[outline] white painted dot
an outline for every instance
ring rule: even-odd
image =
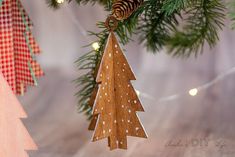
[[[107,82],[105,82],[105,85],[107,85]]]
[[[109,94],[105,93],[105,97],[106,96]]]
[[[113,114],[109,113],[110,116]]]
[[[110,102],[110,100],[107,101]]]
[[[101,122],[104,124],[102,125],[105,125],[105,121]]]
[[[119,72],[117,75],[120,76]]]
[[[122,122],[124,122],[124,119],[122,119]]]
[[[111,78],[107,77],[108,80]]]
[[[130,87],[130,84],[128,84],[128,87]]]
[[[113,56],[111,55],[113,54],[109,53],[109,57]]]
[[[124,105],[122,105],[122,108],[124,108]]]
[[[95,109],[95,113],[96,112],[99,110]]]
[[[108,67],[110,66],[106,66],[106,69],[110,68]]]
[[[100,77],[102,77],[102,74],[100,74]]]
[[[128,100],[129,103],[132,101]]]
[[[103,96],[98,97],[101,99],[102,97]]]
[[[123,143],[121,140],[120,144],[122,145]]]
[[[125,62],[123,65],[126,66]]]
[[[130,123],[130,120],[127,120],[128,123]]]
[[[103,107],[100,109],[103,110]]]
[[[119,62],[116,63],[119,65]]]
[[[123,98],[122,94],[120,97]]]
[[[139,127],[134,128],[136,129],[137,132],[139,129]]]
[[[116,49],[118,47],[116,43],[115,46]]]
[[[126,134],[127,133],[130,131],[126,130]]]
[[[111,129],[109,129],[109,134],[111,131]]]
[[[103,134],[105,134],[105,132],[107,131],[103,130]]]
[[[125,70],[126,69],[122,69],[123,73]]]
[[[105,88],[103,85],[102,89],[104,90]]]
[[[116,143],[118,146],[119,141],[117,139]]]
[[[97,140],[100,138],[96,137],[96,141]]]
[[[115,52],[118,54],[118,51]]]
[[[130,94],[126,93],[127,96]]]
[[[131,110],[129,108],[128,112],[131,113]]]
[[[134,100],[135,105],[137,102],[137,100]]]
[[[114,123],[117,123],[117,120],[114,120]]]

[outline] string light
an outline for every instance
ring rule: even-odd
[[[98,42],[94,42],[92,45],[92,46],[94,50],[99,51],[97,50],[101,47],[100,46]]]
[[[235,67],[233,67],[222,73],[209,82],[203,85],[196,88],[191,89],[190,91],[192,90],[194,94],[197,93],[196,95],[197,95],[199,91],[205,90],[216,84],[218,82],[223,80],[227,77],[233,74],[235,74]],[[145,93],[140,92],[140,95],[147,99],[150,97],[152,98],[151,100],[156,103],[166,102],[175,100],[185,95],[185,93],[181,93],[161,98],[157,100],[151,96]],[[130,156],[131,156],[141,142],[140,139],[139,141],[134,143],[131,147],[127,148],[130,150],[125,155],[125,157]],[[154,128],[154,125],[153,125],[148,128],[149,133],[150,132],[153,132]],[[158,119],[159,118],[155,118],[153,122],[152,120],[152,124],[156,124]],[[198,92],[195,92],[196,91]]]
[[[230,75],[235,73],[235,67],[233,67],[231,68],[217,76],[216,78],[209,82],[203,85],[196,88],[194,88],[188,91],[188,94],[192,96],[194,96],[198,95],[198,92],[206,89],[217,83],[218,81],[222,80],[226,77]],[[153,97],[150,95],[146,93],[141,92],[137,90],[136,91],[136,92],[138,96],[142,96],[150,100],[160,102],[171,101],[177,99],[183,95],[186,93],[181,93],[161,98],[157,100]],[[81,33],[82,31],[82,35],[86,38],[87,38],[86,31],[76,20],[72,15],[70,12],[69,14],[71,18],[78,28]],[[95,42],[92,45],[93,49],[97,51],[100,47],[99,43]],[[66,0],[57,0],[58,3],[62,3]]]
[[[60,4],[64,3],[66,1],[64,0],[56,0],[57,3]]]
[[[212,80],[211,81],[204,84],[195,88],[190,89],[189,91],[176,94],[160,98],[156,100],[154,97],[146,93],[140,92],[139,90],[139,95],[142,96],[142,97],[155,102],[160,103],[171,101],[175,100],[183,96],[185,96],[185,94],[188,94],[193,97],[198,95],[199,91],[201,91],[200,92],[209,88],[218,82],[221,81],[227,77],[233,74],[235,74],[235,67],[233,67],[220,74]]]
[[[189,95],[194,96],[196,96],[198,93],[198,89],[196,88],[192,88],[194,89],[189,90]]]

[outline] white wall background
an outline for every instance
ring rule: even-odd
[[[83,51],[81,47],[91,40],[86,36],[86,30],[94,30],[95,23],[98,19],[102,19],[101,8],[93,7],[82,7],[78,8],[77,4],[64,5],[58,10],[49,9],[44,0],[23,0],[22,2],[30,17],[34,24],[33,33],[43,52],[39,57],[41,62],[43,66],[52,67],[70,68],[73,62],[79,55]]]

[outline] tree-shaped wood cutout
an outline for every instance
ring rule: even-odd
[[[96,81],[98,84],[98,90],[94,104],[93,109],[93,114],[96,119],[92,119],[95,121],[96,125],[93,137],[93,141],[100,140],[104,138],[108,138],[108,144],[111,150],[119,148],[122,149],[127,149],[127,136],[134,136],[138,137],[147,138],[147,136],[142,125],[139,120],[138,116],[136,115],[136,111],[144,111],[144,110],[132,85],[130,81],[136,79],[115,37],[113,32],[111,31],[109,36],[107,42],[102,59]]]
[[[30,136],[28,132],[21,121],[21,118],[26,118],[27,116],[8,84],[3,77],[3,76],[0,71],[0,157],[28,157],[27,150],[35,150],[38,148],[37,147]]]
[[[89,105],[92,109],[93,107],[95,100],[98,90],[98,84],[96,84],[96,87],[95,85],[94,89],[90,98]],[[89,130],[93,131],[95,128],[98,117],[98,114],[94,115],[92,115],[91,121],[89,126],[88,129]]]

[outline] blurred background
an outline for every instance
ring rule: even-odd
[[[75,86],[71,81],[82,74],[77,70],[74,62],[77,58],[87,51],[83,46],[95,40],[87,35],[86,30],[98,31],[95,25],[97,21],[104,21],[107,14],[100,6],[88,6],[79,7],[74,3],[67,5],[63,5],[61,9],[55,11],[49,8],[44,0],[23,0],[22,2],[30,17],[34,24],[33,33],[43,52],[38,57],[39,62],[47,75],[39,80],[39,86],[36,88],[30,88],[24,97],[19,98],[29,116],[24,122],[30,133],[39,147],[38,151],[30,152],[31,157],[144,157],[231,157],[235,157],[235,71],[233,67],[235,67],[235,32],[226,27],[220,34],[220,40],[217,46],[211,50],[205,47],[203,54],[196,58],[192,57],[188,59],[173,58],[161,52],[154,55],[146,51],[144,47],[138,43],[137,38],[132,42],[125,46],[127,58],[136,75],[137,80],[133,82],[134,86],[140,93],[140,98],[146,111],[145,113],[139,113],[140,118],[148,133],[149,139],[129,138],[128,143],[129,147],[127,151],[119,150],[110,152],[107,146],[107,141],[105,140],[95,143],[91,142],[92,133],[87,130],[89,123],[84,115],[77,112],[77,101],[74,95],[76,91]],[[191,90],[191,95],[187,92],[196,87],[200,91]]]

